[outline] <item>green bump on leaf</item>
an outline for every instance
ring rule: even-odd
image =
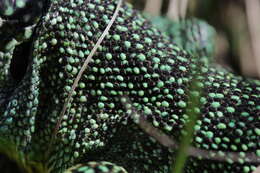
[[[103,102],[99,102],[98,105],[98,107],[101,109],[105,107],[103,106],[105,106]]]
[[[255,128],[254,130],[257,135],[260,136],[260,129],[259,128]]]
[[[113,83],[109,82],[107,82],[106,85],[107,87],[112,88],[114,87]]]
[[[218,102],[213,102],[211,105],[213,106],[211,107],[218,108],[220,107],[220,103]]]
[[[250,115],[249,114],[248,112],[242,112],[241,115],[246,117]]]
[[[178,104],[178,106],[182,107],[180,108],[185,108],[187,106],[186,102],[182,101],[179,101]]]
[[[140,72],[139,68],[138,67],[134,67],[133,71],[134,71],[135,74],[139,74]]]
[[[196,142],[201,143],[202,143],[203,139],[199,137],[196,137],[195,140]]]
[[[230,113],[234,113],[235,111],[236,110],[232,107],[227,107],[227,111]]]
[[[123,76],[119,75],[117,76],[117,80],[122,81],[124,80]]]
[[[180,70],[184,72],[187,71],[186,67],[182,66],[180,66],[179,69]]]
[[[111,53],[107,53],[106,56],[107,59],[110,60],[112,59],[112,54]]]
[[[57,44],[57,41],[54,37],[51,41],[51,43],[53,46]]]
[[[226,129],[226,125],[223,123],[219,123],[217,126],[217,128],[222,129]]]
[[[86,96],[81,96],[80,98],[80,102],[86,102],[87,100]]]
[[[17,0],[16,2],[16,6],[20,8],[23,8],[25,5],[25,1],[21,0]]]
[[[98,166],[98,170],[99,169],[103,172],[105,173],[110,171],[109,170],[106,166],[105,166]]]
[[[136,48],[139,49],[143,49],[145,47],[141,44],[136,44]]]
[[[244,166],[243,168],[243,172],[246,173],[247,173],[251,170],[250,169],[248,166]]]
[[[260,149],[256,150],[256,154],[259,158],[260,156]]]
[[[163,107],[169,107],[169,103],[167,101],[163,101],[162,104]]]
[[[164,82],[163,81],[159,81],[157,84],[157,87],[160,88],[164,87]]]
[[[148,115],[152,114],[152,113],[151,109],[147,108],[144,110],[144,114]]]
[[[153,60],[153,62],[158,64],[159,62],[160,64],[160,59],[156,57],[154,57]]]
[[[120,36],[116,34],[117,35],[113,35],[113,39],[117,41],[121,40],[120,39]]]
[[[85,83],[81,82],[80,81],[79,86],[82,90],[83,89],[85,88]]]
[[[12,7],[8,7],[4,12],[5,15],[9,16],[13,14],[14,13],[14,9]]]
[[[177,88],[177,93],[180,94],[184,94],[184,90],[180,88],[178,90]]]
[[[211,138],[213,138],[214,134],[213,132],[209,131],[205,133],[206,137]]]
[[[127,48],[130,48],[131,46],[131,42],[127,41],[125,41],[124,44]]]
[[[139,54],[138,57],[139,60],[144,61],[146,60],[146,56],[143,54]]]

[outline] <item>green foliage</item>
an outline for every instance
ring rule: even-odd
[[[33,159],[40,156],[40,154],[32,153],[26,154],[18,149],[18,147],[12,142],[7,139],[3,138],[0,138],[0,169],[2,173],[8,173],[12,172],[23,173],[48,173],[47,169],[46,168],[43,163],[37,162]]]

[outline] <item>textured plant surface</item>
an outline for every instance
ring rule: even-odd
[[[155,127],[169,136],[176,141],[180,143],[180,136],[186,133],[184,126],[190,119],[189,112],[197,112],[200,116],[196,122],[192,146],[207,152],[207,158],[190,156],[184,170],[188,173],[203,172],[223,172],[227,173],[252,172],[260,162],[260,81],[238,76],[224,69],[216,68],[205,61],[200,59],[210,58],[209,48],[201,56],[200,48],[204,46],[204,42],[182,43],[183,48],[178,46],[160,32],[137,11],[133,10],[129,4],[123,5],[108,35],[104,40],[83,75],[78,86],[74,92],[67,111],[63,117],[54,142],[51,141],[64,103],[71,89],[73,82],[86,58],[105,29],[114,13],[118,1],[86,0],[75,0],[65,1],[61,0],[41,1],[33,5],[37,13],[22,15],[16,15],[21,9],[30,7],[30,1],[16,0],[22,3],[11,4],[1,12],[0,31],[0,66],[0,127],[1,135],[16,143],[18,150],[27,154],[37,150],[43,157],[38,156],[38,161],[46,163],[49,170],[53,172],[63,172],[72,166],[67,172],[91,172],[95,173],[116,172],[143,173],[147,172],[162,173],[169,172],[175,155],[176,150],[165,147],[142,130],[138,124],[138,115],[142,116]],[[195,96],[200,96],[200,106],[189,107],[191,98]],[[42,12],[42,17],[35,17],[39,12]],[[192,34],[193,30],[186,29]]]

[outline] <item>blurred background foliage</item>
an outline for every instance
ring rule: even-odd
[[[256,78],[260,78],[260,5],[260,0],[189,0],[187,7],[186,18],[195,17],[205,20],[217,30],[217,36],[216,40],[217,44],[215,55],[216,62],[230,69],[239,74]],[[175,7],[171,6],[172,1],[179,1],[177,0],[127,0],[133,4],[136,9],[142,10],[154,16],[162,15],[173,18],[170,13],[174,13]],[[178,0],[183,1],[185,0]]]

